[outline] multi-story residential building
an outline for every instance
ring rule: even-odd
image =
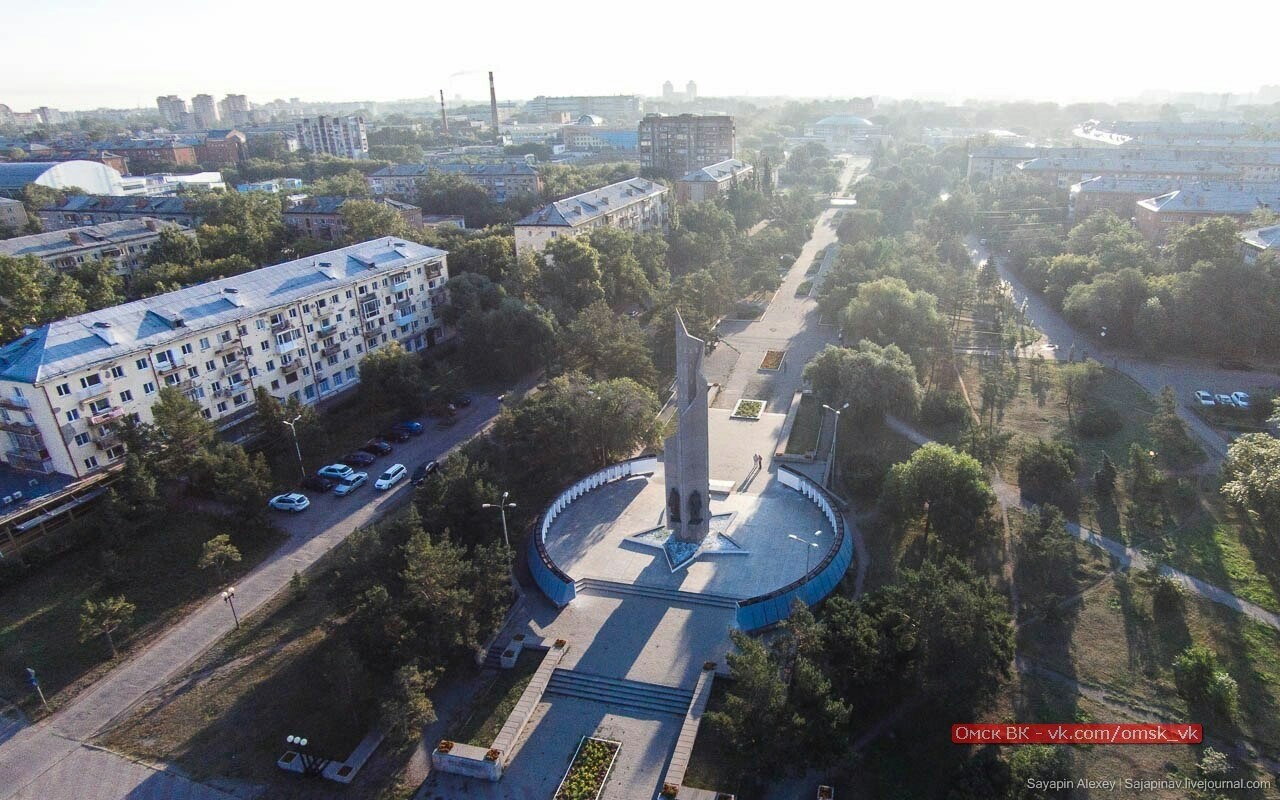
[[[1259,228],[1244,231],[1239,234],[1243,259],[1246,264],[1254,264],[1259,257],[1268,252],[1280,252],[1280,224],[1267,227]]]
[[[100,143],[94,146],[123,155],[135,163],[141,161],[163,162],[179,165],[195,165],[199,162],[195,144],[178,138],[140,138]]]
[[[1020,173],[1043,180],[1063,189],[1093,177],[1103,176],[1123,178],[1171,179],[1182,182],[1209,180],[1228,180],[1239,177],[1237,170],[1220,163],[1186,160],[1133,158],[1114,153],[1105,156],[1037,158],[1016,165]]]
[[[195,147],[196,157],[199,163],[206,168],[213,167],[232,166],[241,162],[247,154],[246,137],[242,132],[234,129],[222,129],[218,130],[209,130],[203,141]]]
[[[565,113],[571,120],[586,115],[595,115],[614,123],[633,122],[641,118],[643,111],[643,103],[640,97],[635,95],[607,95],[605,96],[568,96],[558,97],[538,96],[526,103],[524,109],[525,113],[549,122],[559,122]]]
[[[434,162],[412,165],[393,165],[377,171],[368,176],[367,181],[374,196],[390,195],[400,197],[412,197],[433,172],[454,175],[484,190],[488,197],[497,202],[505,202],[508,198],[523,194],[536,195],[541,193],[543,186],[541,177],[535,168],[523,160],[512,159],[496,162],[472,163],[456,163]]]
[[[200,94],[192,97],[192,112],[194,116],[196,127],[206,130],[215,127],[219,121],[219,113],[214,98],[207,94]]]
[[[733,117],[726,115],[703,115],[683,114],[676,116],[649,114],[639,123],[638,136],[642,167],[670,176],[679,176],[708,165],[734,158],[736,151],[736,137]]]
[[[85,191],[108,195],[123,195],[120,173],[102,163],[80,160],[59,162],[22,162],[0,163],[0,195],[16,199],[20,198],[26,185],[35,184],[56,189],[80,188]]]
[[[1069,203],[1069,214],[1072,221],[1082,221],[1097,211],[1105,209],[1113,212],[1122,219],[1132,219],[1136,212],[1135,204],[1140,200],[1157,196],[1178,188],[1180,181],[1166,178],[1122,178],[1106,176],[1099,176],[1075,184],[1070,188]]]
[[[242,193],[254,191],[263,191],[276,194],[291,191],[301,190],[304,182],[299,178],[276,178],[268,180],[238,184],[236,190]]]
[[[156,173],[144,175],[127,176],[121,179],[125,196],[143,196],[154,197],[178,194],[182,190],[188,189],[205,191],[226,189],[226,185],[220,172],[202,172],[198,173],[179,175],[168,173]]]
[[[300,120],[295,125],[297,137],[302,147],[316,154],[325,154],[348,159],[367,159],[369,154],[366,124],[363,117],[355,116],[321,116]]]
[[[676,201],[683,203],[699,203],[716,197],[726,192],[731,188],[750,178],[753,172],[753,167],[737,159],[730,159],[691,172],[681,177],[676,183]]]
[[[619,151],[631,153],[638,153],[638,131],[633,127],[619,127],[605,125],[603,118],[593,115],[582,115],[574,124],[561,127],[560,135],[567,149],[573,151]]]
[[[171,222],[166,222],[150,218],[138,218],[46,232],[0,241],[0,255],[15,257],[34,256],[55,269],[67,270],[95,260],[113,262],[116,274],[129,275],[145,266],[147,253],[159,240],[161,231],[170,227],[194,238],[194,231]]]
[[[242,94],[228,94],[218,103],[222,121],[234,127],[247,125],[249,121],[250,106],[246,96]]]
[[[297,202],[283,212],[283,219],[285,227],[297,234],[332,242],[343,240],[346,234],[345,220],[342,213],[342,207],[355,198],[328,196],[312,196]],[[411,228],[422,228],[423,216],[419,207],[389,198],[376,198],[374,202],[378,202],[399,213]]]
[[[173,128],[183,128],[188,114],[186,101],[175,95],[156,97],[157,107],[164,121]]]
[[[553,239],[572,236],[601,227],[613,227],[636,232],[666,231],[668,217],[666,205],[667,186],[637,177],[551,203],[518,221],[514,228],[515,244],[517,253],[542,251]]]
[[[396,341],[411,351],[432,346],[446,334],[439,314],[448,300],[443,287],[448,278],[445,251],[387,237],[43,325],[0,349],[0,429],[6,432],[5,461],[17,468],[82,477],[120,460],[125,452],[115,424],[128,417],[147,423],[161,387],[174,387],[195,402],[218,429],[230,433],[254,414],[254,390],[262,386],[279,399],[317,403],[359,383],[359,362],[374,349]]]
[[[1170,230],[1177,225],[1193,225],[1213,217],[1229,217],[1243,221],[1258,210],[1280,211],[1280,184],[1259,184],[1207,182],[1184,184],[1178,189],[1159,196],[1142,200],[1136,203],[1136,227],[1152,243],[1163,243]]]
[[[0,197],[0,231],[16,232],[25,228],[29,220],[22,202],[11,198]]]
[[[113,221],[135,219],[147,217],[174,223],[190,228],[196,227],[201,221],[193,205],[184,197],[173,196],[155,197],[119,197],[84,195],[73,195],[58,205],[39,209],[38,214],[46,230],[61,230]]]

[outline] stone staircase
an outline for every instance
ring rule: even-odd
[[[612,708],[621,708],[674,715],[682,718],[686,716],[693,696],[693,691],[679,688],[607,677],[557,668],[552,674],[546,689],[546,694],[591,700],[605,704]]]
[[[500,643],[496,642],[489,648],[481,665],[483,668],[492,669],[501,669],[501,657],[507,646],[509,639],[504,639],[500,638]]]
[[[590,593],[635,596],[674,602],[736,610],[738,606],[738,600],[728,596],[704,593],[690,592],[647,585],[623,583],[588,577],[577,580],[575,583],[578,593]]]

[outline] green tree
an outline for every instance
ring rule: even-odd
[[[883,278],[862,285],[843,312],[841,320],[845,336],[854,341],[865,339],[881,345],[896,345],[908,353],[915,362],[925,364],[928,352],[946,343],[946,322],[937,311],[936,297],[926,292],[913,292],[904,281],[896,278]]]
[[[1009,760],[1011,800],[1050,800],[1061,795],[1058,790],[1050,788],[1051,782],[1068,780],[1071,776],[1070,758],[1066,748],[1048,745],[1032,745],[1014,748]]]
[[[79,636],[81,643],[100,636],[105,637],[113,658],[119,655],[113,634],[130,624],[137,607],[123,596],[116,596],[97,601],[86,599],[83,605],[79,621]]]
[[[1104,452],[1102,462],[1098,470],[1093,474],[1093,478],[1096,492],[1102,500],[1107,501],[1114,497],[1118,470],[1108,454]]]
[[[1258,518],[1267,530],[1280,530],[1280,440],[1264,433],[1252,433],[1239,436],[1231,444],[1222,467],[1223,482],[1221,491],[1224,496]]]
[[[388,236],[400,238],[411,238],[412,232],[406,220],[393,208],[385,204],[370,200],[349,200],[341,205],[340,211],[345,231],[344,235],[346,243],[357,243]]]
[[[1018,462],[1018,480],[1022,498],[1036,504],[1048,503],[1067,509],[1073,508],[1075,503],[1074,488],[1075,473],[1079,467],[1077,454],[1072,446],[1062,442],[1047,442],[1041,439],[1026,446]]]
[[[1074,587],[1073,572],[1075,564],[1075,541],[1066,530],[1066,519],[1054,505],[1043,505],[1023,515],[1019,530],[1019,556],[1017,564],[1017,579],[1019,584],[1032,590],[1041,611],[1047,611],[1069,594]]]
[[[1237,683],[1227,672],[1219,668],[1216,654],[1203,645],[1194,645],[1189,647],[1174,660],[1173,667],[1175,683],[1179,692],[1192,707],[1210,710],[1226,720],[1234,720],[1238,711],[1239,692]]]
[[[554,316],[540,306],[528,304],[514,297],[502,297],[495,308],[487,310],[476,309],[462,316],[458,324],[462,339],[463,361],[476,376],[482,375],[509,378],[525,374],[539,367],[548,368],[556,345],[558,327]]]
[[[265,458],[261,453],[250,454],[240,446],[225,442],[218,442],[201,453],[193,468],[193,484],[230,506],[240,519],[254,519],[262,516],[266,510],[266,504],[271,492],[271,474]]]
[[[215,434],[213,424],[203,416],[201,407],[176,388],[166,386],[160,389],[152,409],[154,435],[158,450],[150,456],[157,473],[176,478],[186,475],[195,461],[212,444]]]
[[[350,169],[343,172],[323,177],[311,182],[308,187],[309,192],[314,196],[331,196],[357,198],[366,198],[370,196],[370,189],[363,173],[355,169]]]
[[[213,567],[220,583],[223,578],[224,569],[230,564],[238,563],[243,559],[239,549],[232,543],[229,534],[220,534],[204,542],[201,554],[196,566],[203,570]]]
[[[0,334],[6,342],[22,335],[24,328],[40,324],[44,318],[45,303],[43,286],[52,271],[33,255],[19,258],[0,256],[0,295],[5,301],[0,307]]]
[[[894,465],[886,478],[884,496],[887,507],[898,521],[905,522],[923,517],[925,521],[925,537],[933,530],[948,547],[962,550],[971,548],[979,535],[990,532],[984,529],[995,496],[978,461],[945,445],[928,443],[915,451],[907,461]]]
[[[1225,264],[1239,261],[1239,244],[1236,221],[1226,217],[1215,217],[1194,225],[1184,227],[1171,231],[1165,242],[1165,249],[1169,254],[1173,270],[1179,272],[1189,271],[1199,263]]]
[[[193,266],[201,260],[202,254],[199,240],[190,230],[172,226],[165,226],[159,233],[158,241],[152,245],[147,254],[146,262],[148,266],[166,263]]]
[[[787,689],[781,678],[781,665],[760,640],[733,630],[730,635],[735,647],[726,657],[734,679],[726,693],[721,710],[706,713],[706,720],[716,735],[725,742],[724,751],[733,755],[735,773],[757,780],[784,772],[794,752],[792,717],[787,701]]]
[[[597,301],[581,311],[565,331],[565,363],[568,368],[580,371],[597,380],[627,377],[644,386],[655,388],[657,383],[657,374],[652,362],[643,330],[635,320],[613,312],[604,301]]]
[[[436,721],[436,712],[428,693],[436,684],[438,676],[433,672],[424,672],[415,665],[404,665],[394,672],[389,693],[380,705],[379,717],[383,728],[393,740],[403,743],[413,741],[420,737],[424,726]]]
[[[420,359],[393,342],[366,355],[359,365],[361,395],[372,407],[385,409],[398,408],[409,414],[418,414],[426,407],[428,387]]]
[[[554,240],[546,247],[541,264],[541,271],[546,305],[557,313],[558,318],[566,319],[576,312],[604,298],[599,253],[585,240],[575,237],[563,237]]]
[[[1178,403],[1176,395],[1171,387],[1165,385],[1157,399],[1157,409],[1148,422],[1148,430],[1151,434],[1160,455],[1168,464],[1181,465],[1197,460],[1203,455],[1200,449],[1192,440],[1190,433],[1185,423],[1178,414]]]
[[[910,418],[915,415],[919,407],[922,392],[909,356],[895,345],[881,346],[869,341],[860,341],[853,349],[827,345],[804,369],[804,378],[812,384],[820,400],[837,408],[848,402],[847,419],[859,425],[876,425],[886,412]]]

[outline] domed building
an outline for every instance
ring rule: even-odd
[[[807,134],[821,141],[833,150],[849,149],[864,150],[880,142],[887,142],[890,137],[881,127],[862,117],[851,114],[838,114],[826,117],[813,124]]]

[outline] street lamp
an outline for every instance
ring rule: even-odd
[[[498,504],[483,503],[481,507],[484,509],[497,508],[500,510],[505,544],[510,549],[509,537],[506,514],[506,509],[511,508],[516,508],[518,504],[506,502],[510,492],[504,491],[502,495],[502,501]]]
[[[287,425],[291,430],[299,465],[301,476],[305,480],[306,474],[296,430],[296,424],[302,417],[301,413],[291,420],[282,420],[283,424]]]
[[[598,417],[600,421],[599,430],[599,442],[602,468],[608,465],[607,459],[605,415],[603,412],[606,399],[603,395],[599,395],[594,391],[588,389],[587,394],[600,403],[600,407]]]
[[[831,452],[826,469],[823,483],[826,489],[830,490],[833,473],[833,466],[837,456],[836,446],[841,412],[849,407],[850,403],[846,402],[838,410],[824,403],[823,408],[834,413],[835,417],[835,425],[833,431],[833,439],[831,448]]]
[[[796,541],[805,546],[806,562],[805,575],[808,575],[811,558],[811,550],[819,547],[819,544],[815,542],[810,542],[794,534],[788,534],[788,538]],[[815,531],[815,535],[820,535],[820,531]]]
[[[235,627],[238,629],[240,625],[234,603],[234,598],[236,590],[234,586],[229,586],[227,589],[222,591],[220,595],[224,602],[229,606],[235,622]]]
[[[295,735],[287,735],[286,742],[290,745],[296,747],[303,766],[303,774],[310,777],[320,775],[329,763],[329,759],[307,753],[302,750],[308,745],[308,738]]]

